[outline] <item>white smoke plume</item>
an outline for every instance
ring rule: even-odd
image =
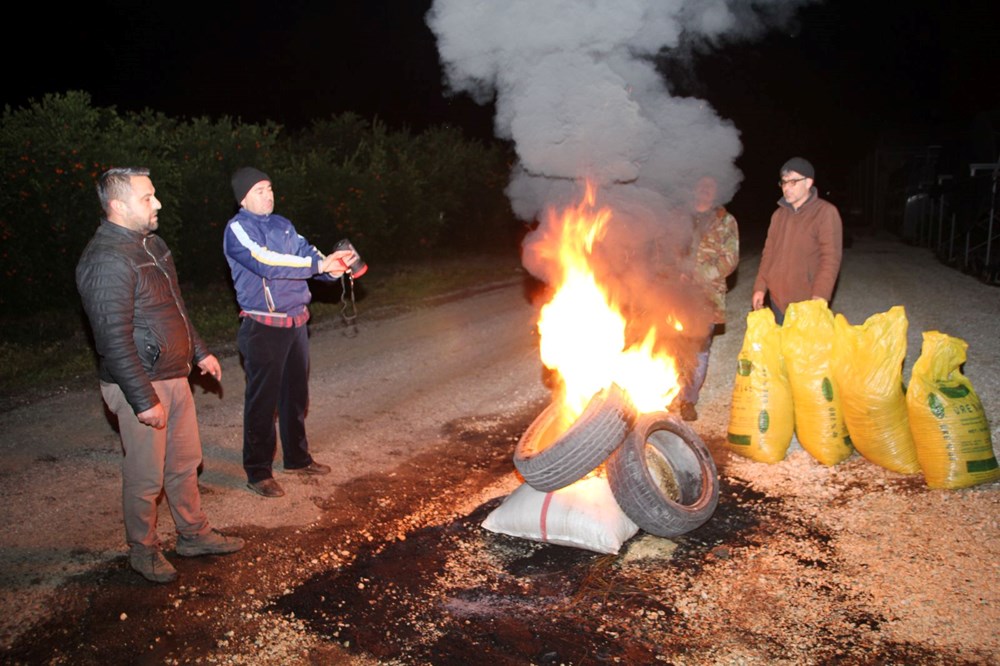
[[[743,176],[734,164],[742,149],[738,128],[718,115],[704,100],[672,96],[655,63],[656,58],[722,46],[728,41],[753,38],[787,19],[802,0],[435,0],[425,19],[436,36],[447,87],[452,94],[467,94],[480,103],[495,103],[495,135],[513,143],[518,159],[507,192],[516,216],[539,226],[525,238],[523,260],[526,268],[545,282],[551,270],[531,248],[549,232],[546,211],[578,203],[584,178],[597,185],[599,203],[615,210],[616,234],[607,240],[617,253],[607,263],[636,262],[653,236],[680,251],[691,239],[689,207],[695,182],[703,175],[712,175],[719,184],[719,203],[725,203],[735,193]]]

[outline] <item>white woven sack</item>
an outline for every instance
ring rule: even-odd
[[[623,543],[637,533],[639,527],[624,514],[615,500],[606,477],[603,473],[593,473],[568,486],[548,493],[539,491],[524,483],[513,491],[482,523],[482,527],[490,531],[540,542],[580,548],[606,554],[617,554]]]

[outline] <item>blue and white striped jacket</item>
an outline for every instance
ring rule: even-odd
[[[295,317],[306,309],[312,298],[307,279],[334,280],[328,275],[319,273],[318,265],[325,256],[296,231],[290,220],[277,214],[258,215],[242,208],[227,224],[224,234],[224,253],[230,267],[238,304],[246,314]]]

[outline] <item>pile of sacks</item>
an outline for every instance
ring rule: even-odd
[[[936,331],[924,332],[921,353],[912,370],[909,386],[905,388],[902,376],[908,323],[902,305],[872,316],[861,325],[851,325],[842,314],[834,315],[823,300],[810,300],[789,305],[783,326],[777,325],[770,309],[757,310],[747,315],[747,330],[738,359],[726,445],[728,449],[759,462],[775,463],[784,459],[794,434],[804,450],[824,465],[837,465],[856,451],[871,462],[903,475],[922,473],[930,488],[960,488],[1000,480],[1000,468],[993,450],[989,426],[981,401],[960,369],[966,359],[966,342]]]

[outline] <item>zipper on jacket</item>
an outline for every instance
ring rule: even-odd
[[[268,279],[261,277],[263,292],[265,299],[266,304],[269,312],[274,313],[276,309],[275,306],[274,301],[267,282]]]
[[[147,242],[150,236],[144,236],[143,241],[143,246],[144,250],[151,258],[155,266],[163,273],[167,280],[175,305],[185,324],[185,328],[188,340],[188,348],[193,354],[194,350],[194,345],[191,333],[191,325],[187,317],[184,309],[180,304],[179,297],[174,288],[173,280],[171,280],[169,273],[160,264],[156,256],[147,248]],[[188,375],[193,370],[192,359],[188,358],[185,365],[188,369]]]

